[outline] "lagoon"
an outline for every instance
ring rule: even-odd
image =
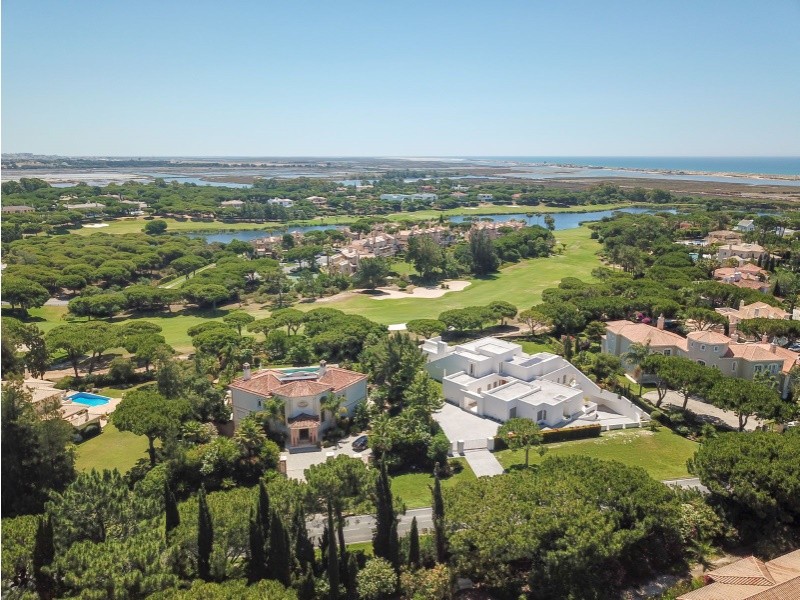
[[[268,236],[297,232],[304,233],[315,230],[338,229],[343,229],[345,225],[316,225],[312,226],[300,226],[254,230],[208,233],[190,233],[189,236],[205,239],[209,243],[229,243],[234,240],[248,241]],[[561,230],[579,227],[581,223],[600,220],[604,218],[613,216],[615,212],[624,212],[634,214],[661,212],[650,208],[632,207],[622,209],[586,212],[582,213],[568,212],[546,214],[553,217],[555,224],[555,230]],[[496,222],[507,222],[511,220],[523,221],[529,225],[539,225],[544,226],[544,212],[537,215],[535,211],[527,213],[501,214],[495,215],[463,215],[448,217],[449,222],[457,223],[472,220],[492,220]],[[664,208],[663,212],[676,213],[675,209]]]

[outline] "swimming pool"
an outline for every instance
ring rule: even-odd
[[[100,406],[108,403],[110,399],[109,397],[83,392],[77,392],[67,397],[74,403],[89,406]]]

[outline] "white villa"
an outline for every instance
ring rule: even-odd
[[[286,198],[279,198],[275,197],[267,200],[268,203],[274,205],[279,205],[285,208],[290,208],[294,206],[294,201],[290,199]]]
[[[546,427],[558,427],[599,423],[606,428],[613,427],[636,426],[649,419],[646,413],[623,397],[600,388],[573,365],[560,356],[546,352],[530,355],[523,352],[520,345],[490,337],[451,347],[438,336],[425,341],[420,347],[427,356],[427,370],[433,378],[442,382],[445,399],[465,410],[502,422],[515,417],[529,418]]]
[[[280,423],[274,422],[270,426],[287,434],[287,446],[291,448],[316,444],[325,430],[334,425],[334,416],[322,410],[322,403],[331,394],[343,397],[341,407],[347,415],[352,416],[357,405],[365,401],[367,394],[367,375],[331,365],[327,366],[323,360],[318,366],[296,368],[266,369],[253,374],[248,363],[244,365],[243,377],[236,379],[229,385],[233,410],[233,420],[235,428],[249,414],[263,410],[268,399],[277,398],[284,403],[284,413]]]

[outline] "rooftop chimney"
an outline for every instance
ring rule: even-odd
[[[246,381],[251,379],[251,371],[250,364],[248,363],[244,363],[243,366],[243,379]]]
[[[321,360],[319,364],[318,374],[318,378],[321,378],[326,372],[327,368],[327,364],[325,360]]]
[[[665,318],[663,314],[664,313],[660,314],[657,320],[657,329],[662,330],[664,329],[665,323]]]
[[[776,354],[777,346],[777,344],[773,341],[770,345],[770,351],[771,353]]]
[[[745,302],[744,300],[740,300],[739,306],[739,310],[743,310],[744,306],[745,306]]]

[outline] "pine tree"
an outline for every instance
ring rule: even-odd
[[[325,566],[327,569],[328,557],[328,553],[330,545],[330,531],[329,533],[327,522],[323,524],[323,529],[320,538],[321,562],[321,566]]]
[[[357,575],[359,570],[357,557],[353,554],[349,554],[346,566],[346,575],[345,584],[347,595],[347,600],[358,600],[359,597],[357,587]]]
[[[259,485],[259,491],[257,508],[258,512],[258,517],[265,540],[269,539],[270,527],[270,521],[272,514],[268,492],[265,484],[262,480]]]
[[[306,525],[305,514],[301,506],[294,513],[292,524],[292,536],[294,540],[295,547],[294,549],[296,561],[302,571],[315,568],[315,554],[313,545],[309,538]]]
[[[409,537],[409,544],[408,565],[413,569],[420,567],[420,547],[418,527],[416,517],[413,517]]]
[[[312,569],[309,568],[304,572],[296,582],[295,587],[298,600],[316,600],[315,578]]]
[[[213,546],[213,522],[207,502],[205,488],[201,486],[198,496],[198,535],[197,539],[198,551],[198,576],[205,581],[210,581],[211,577],[211,554]]]
[[[38,519],[35,541],[32,558],[33,575],[35,582],[35,586],[40,598],[47,600],[55,597],[56,593],[54,579],[44,570],[53,562],[55,555],[52,519],[49,514]]]
[[[164,491],[165,513],[165,530],[168,537],[171,532],[180,525],[180,518],[176,498],[169,485],[169,481],[165,480]]]
[[[281,518],[273,511],[272,517],[270,523],[269,549],[267,557],[267,578],[277,580],[285,586],[291,585],[291,568],[292,562],[289,537]]]
[[[385,559],[397,569],[399,565],[399,544],[397,536],[397,521],[394,509],[391,488],[385,465],[382,461],[376,488],[376,529],[373,538],[373,545],[374,555]]]
[[[330,600],[338,600],[340,574],[339,557],[336,536],[334,529],[333,509],[330,500],[328,502],[328,521],[327,528],[329,541],[327,555],[327,570],[328,580],[330,587]]]
[[[437,462],[434,468],[434,485],[432,491],[432,513],[436,551],[436,557],[437,563],[443,564],[447,562],[448,555],[446,535],[444,525],[444,505],[441,490],[441,485],[439,477],[439,466]]]
[[[334,509],[336,514],[336,519],[338,542],[340,554],[340,568],[345,569],[347,568],[347,548],[344,535],[344,520],[341,509],[341,505],[337,503]]]
[[[257,512],[251,508],[249,527],[249,555],[247,569],[247,577],[249,582],[252,583],[266,578],[266,565],[265,542]]]
[[[569,336],[564,336],[563,341],[564,354],[563,355],[567,361],[571,361],[573,354],[573,349],[572,338]]]

